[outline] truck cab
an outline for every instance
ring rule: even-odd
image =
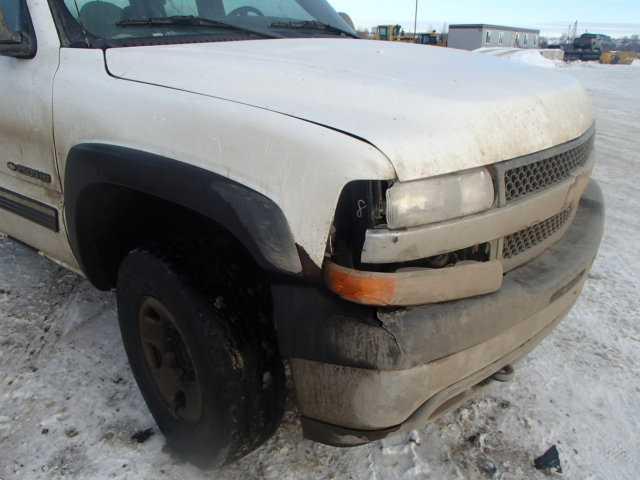
[[[279,426],[287,396],[285,366],[289,364],[306,438],[337,446],[359,445],[421,426],[482,391],[487,380],[508,378],[513,365],[554,329],[577,301],[599,248],[604,222],[603,199],[593,179],[595,128],[589,96],[573,78],[472,53],[413,44],[360,40],[351,25],[324,0],[0,0],[0,230],[84,276],[98,289],[116,291],[121,332],[131,367],[148,407],[173,449],[197,464],[218,465],[234,461],[260,446]]]

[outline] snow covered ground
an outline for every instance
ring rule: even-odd
[[[475,53],[480,53],[493,56],[520,63],[524,63],[531,66],[535,66],[543,68],[555,68],[559,66],[564,62],[557,60],[552,60],[543,56],[541,50],[537,49],[502,48],[501,48],[487,47],[474,50]]]
[[[640,239],[640,68],[579,64],[562,68],[583,81],[593,95],[598,119],[597,166],[595,176],[601,183],[609,206],[606,238],[584,295],[567,320],[518,369],[514,383],[492,386],[487,395],[417,432],[357,449],[341,450],[314,444],[302,439],[293,404],[276,436],[260,450],[221,472],[203,472],[172,458],[145,407],[129,371],[119,339],[113,296],[94,291],[88,284],[12,240],[0,240],[0,480],[71,479],[237,480],[264,479],[368,479],[373,480],[467,478],[540,479],[546,477],[532,467],[533,459],[557,444],[567,479],[637,479],[640,466],[640,255],[637,243]],[[143,444],[130,439],[134,433],[152,427],[156,433]]]

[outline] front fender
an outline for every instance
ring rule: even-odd
[[[78,215],[83,193],[95,185],[112,185],[153,196],[197,212],[222,226],[238,239],[261,267],[269,272],[298,275],[302,272],[301,262],[292,233],[284,214],[274,202],[263,195],[230,179],[200,168],[150,153],[114,145],[98,144],[82,144],[71,149],[67,159],[64,185],[65,191],[65,215],[71,247],[86,275],[96,286],[104,286],[106,279],[93,267],[89,258],[91,246],[83,244],[79,234],[80,222],[87,221]],[[100,222],[99,211],[91,221]],[[167,226],[170,227],[171,219],[167,219]]]

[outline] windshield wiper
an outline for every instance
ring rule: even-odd
[[[348,31],[332,25],[318,21],[312,20],[314,21],[291,21],[275,22],[270,25],[271,28],[280,29],[288,29],[311,30],[322,31],[342,34],[347,35],[353,38],[359,38],[358,36]]]
[[[249,28],[233,24],[207,18],[194,16],[169,16],[167,17],[158,17],[134,19],[123,20],[116,23],[118,27],[162,26],[178,26],[218,28],[223,29],[233,30],[241,32],[255,34],[270,38],[281,38],[281,36],[268,32]]]

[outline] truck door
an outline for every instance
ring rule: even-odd
[[[62,191],[56,165],[53,137],[52,98],[53,81],[58,67],[60,43],[47,0],[0,0],[0,16],[4,18],[4,39],[0,41],[0,152],[0,231],[20,240],[64,262],[70,261],[66,238],[61,225]],[[25,35],[30,39],[31,53],[27,59],[20,49],[20,43],[25,44]]]

